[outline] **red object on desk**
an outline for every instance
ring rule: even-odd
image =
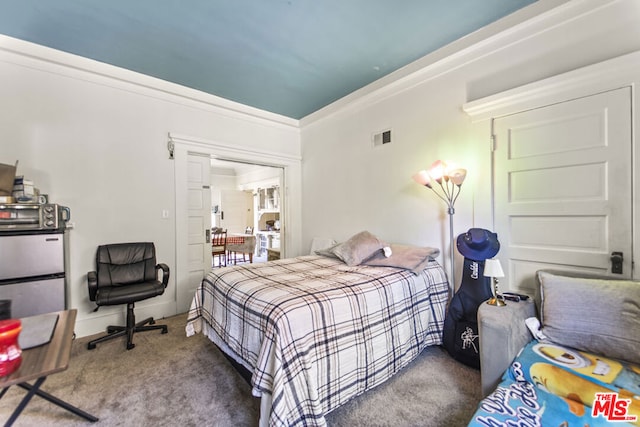
[[[22,328],[20,319],[9,319],[0,321],[0,377],[4,377],[7,376],[19,368],[22,361],[22,351],[18,342],[18,337]]]

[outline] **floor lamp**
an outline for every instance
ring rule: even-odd
[[[415,174],[413,178],[416,182],[430,189],[441,199],[447,204],[447,212],[449,216],[450,252],[450,288],[452,292],[454,288],[454,242],[453,225],[454,205],[460,193],[462,184],[466,178],[467,170],[460,168],[452,168],[444,161],[438,160],[432,164],[428,171],[422,170]]]

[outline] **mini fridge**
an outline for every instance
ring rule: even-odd
[[[0,233],[0,300],[11,300],[11,314],[14,319],[62,310],[66,309],[66,297],[64,251],[64,231],[43,231]]]

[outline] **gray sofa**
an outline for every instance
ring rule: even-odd
[[[540,291],[530,302],[509,302],[504,308],[482,304],[478,312],[482,390],[484,396],[467,427],[482,427],[503,425],[574,426],[598,426],[616,422],[618,426],[640,427],[640,282],[553,271],[540,271],[536,274]],[[535,316],[539,323],[536,340],[526,327],[525,319]]]
[[[607,277],[543,269],[536,274],[539,288],[537,294],[527,301],[513,302],[507,301],[507,306],[499,307],[482,304],[478,311],[478,324],[480,344],[481,382],[483,397],[492,392],[500,382],[502,376],[523,347],[534,338],[525,325],[525,319],[535,316],[540,318],[543,333],[553,342],[566,346],[640,364],[640,283],[627,280],[618,280]]]

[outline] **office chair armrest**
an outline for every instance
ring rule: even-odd
[[[162,263],[160,263],[156,265],[156,271],[161,269],[163,272],[162,282],[165,288],[167,286],[169,278],[170,273],[169,268],[166,264]]]
[[[96,271],[91,271],[87,273],[87,278],[89,293],[89,297],[91,301],[95,301],[98,288],[97,281],[97,275]]]

